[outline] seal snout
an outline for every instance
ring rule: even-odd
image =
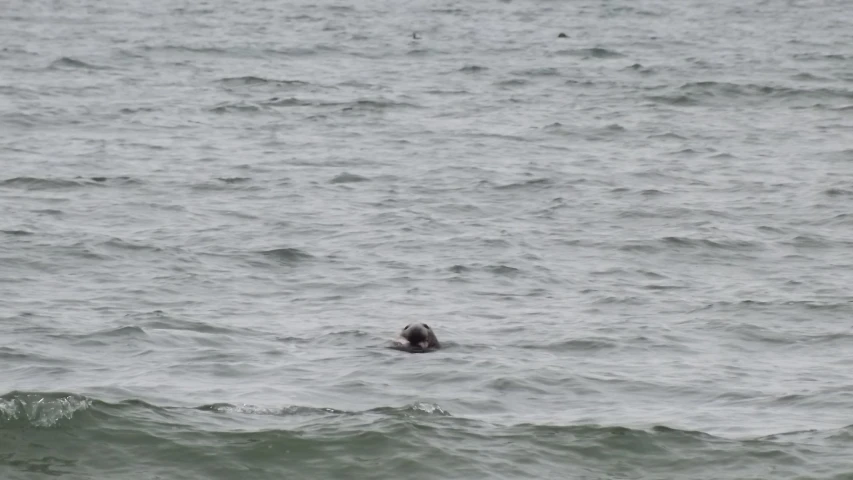
[[[413,323],[406,326],[400,333],[400,337],[396,343],[399,349],[405,350],[411,352],[425,352],[429,350],[441,348],[435,334],[427,324],[423,323]]]
[[[419,344],[427,342],[427,332],[425,328],[420,326],[413,326],[408,329],[407,340],[412,344]]]

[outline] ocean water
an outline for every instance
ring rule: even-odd
[[[853,479],[853,296],[853,10],[847,0],[686,1],[566,0],[231,1],[5,0],[0,18],[0,479],[133,479],[676,479]],[[417,356],[387,348],[398,331],[412,320],[430,323],[445,348]]]

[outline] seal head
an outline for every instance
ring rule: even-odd
[[[440,344],[434,332],[427,324],[418,322],[419,323],[412,323],[403,328],[398,338],[395,342],[395,346],[399,349],[413,353],[419,353],[434,350],[440,348]]]

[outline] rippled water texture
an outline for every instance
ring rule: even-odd
[[[852,327],[853,254],[853,11],[847,1],[397,1],[321,3],[257,1],[168,2],[7,0],[0,16],[0,478],[241,479],[296,478],[643,478],[850,478],[853,443]],[[388,348],[397,331],[413,320],[430,323],[444,348],[416,356]]]

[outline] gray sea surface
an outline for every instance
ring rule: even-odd
[[[389,479],[851,479],[853,474],[853,14],[849,0],[756,1],[498,0],[255,1],[3,0],[0,13],[0,473],[2,479]],[[445,348],[423,355],[388,348],[398,331],[412,321],[428,322]]]

